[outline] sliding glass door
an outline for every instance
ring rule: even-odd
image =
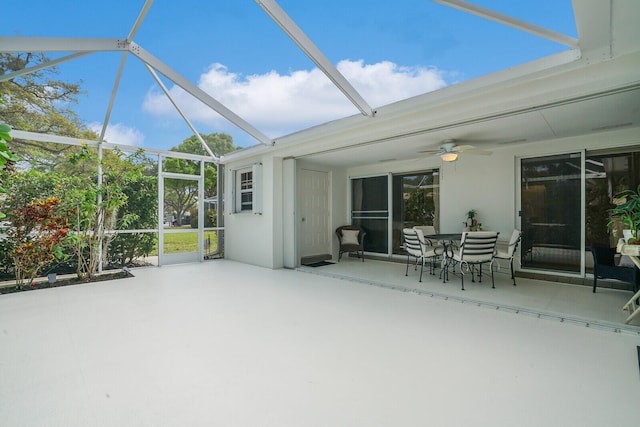
[[[592,245],[615,247],[619,238],[623,237],[623,230],[628,227],[619,222],[615,223],[609,228],[608,224],[611,216],[610,211],[616,204],[624,201],[616,199],[616,195],[624,190],[637,188],[640,183],[640,152],[637,147],[633,150],[628,149],[622,150],[595,151],[587,152],[585,164],[585,185],[586,191],[585,220],[587,272],[592,272],[590,249]]]
[[[523,231],[521,253],[521,263],[524,268],[551,270],[576,273],[581,272],[581,153],[541,157],[521,160],[521,226]]]
[[[368,252],[384,254],[388,253],[388,224],[389,214],[388,191],[388,175],[360,178],[355,178],[351,180],[352,192],[351,209],[351,216],[352,224],[360,226],[367,232],[364,243],[364,250]]]
[[[608,224],[611,218],[610,210],[622,200],[616,200],[616,195],[625,189],[635,189],[640,183],[640,147],[627,148],[586,152],[582,163],[581,153],[533,158],[521,160],[521,226],[523,231],[521,251],[522,267],[576,273],[581,271],[581,258],[585,259],[585,273],[591,273],[593,264],[590,250],[593,245],[614,247],[623,234],[624,224],[618,223]],[[581,183],[584,175],[584,206],[581,201]],[[580,242],[583,230],[585,238],[584,248]],[[584,208],[584,223],[580,217]]]
[[[406,254],[399,248],[402,244],[402,228],[418,225],[434,225],[437,231],[439,227],[439,175],[438,170],[428,170],[404,174],[384,175],[351,179],[351,218],[352,224],[362,226],[367,233],[364,244],[365,251],[390,256],[394,254]]]
[[[434,170],[425,171],[393,176],[393,237],[392,242],[393,254],[407,254],[401,247],[403,243],[402,229],[417,226],[432,225],[439,231],[439,170]]]

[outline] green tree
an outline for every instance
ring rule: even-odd
[[[129,224],[130,229],[148,229],[157,228],[158,201],[157,184],[157,176],[143,175],[124,184],[123,191],[127,197],[127,204],[121,210],[119,214],[121,220],[128,214],[135,213],[135,217],[130,217]],[[121,233],[116,236],[111,244],[108,252],[107,262],[111,265],[123,266],[133,264],[137,258],[148,255],[155,247],[157,240],[156,234],[146,233]]]
[[[195,181],[188,181],[176,179],[165,179],[165,212],[172,212],[180,222],[183,215],[193,210],[197,203],[197,185]],[[223,133],[213,133],[208,135],[201,134],[202,138],[213,153],[219,156],[238,149],[233,144],[231,136]],[[199,162],[181,159],[167,159],[164,165],[164,171],[179,173],[199,176],[200,171]],[[208,154],[196,136],[192,136],[184,140],[179,146],[173,147],[171,151],[202,155]],[[217,170],[214,164],[208,163],[205,167],[205,197],[212,197],[217,195]],[[209,216],[209,212],[205,212],[205,216]]]
[[[212,152],[218,157],[238,149],[233,143],[232,136],[224,133],[213,133],[209,134],[199,134]],[[192,135],[184,140],[183,143],[176,147],[171,150],[181,152],[200,155],[209,155],[202,146],[196,135]]]
[[[71,220],[73,233],[70,237],[76,254],[78,258],[78,277],[82,279],[90,278],[97,273],[100,262],[107,260],[107,254],[111,243],[117,234],[115,230],[128,228],[132,221],[139,219],[139,215],[134,212],[129,212],[123,215],[119,215],[120,210],[126,206],[128,198],[123,189],[133,181],[139,180],[143,174],[144,165],[134,159],[142,155],[140,151],[127,157],[117,149],[112,153],[120,158],[120,162],[102,162],[103,172],[102,184],[98,185],[96,176],[73,176],[67,181],[72,186],[66,189],[65,201],[70,207],[75,208],[76,217]],[[87,162],[95,162],[92,152],[85,145],[81,151],[70,158],[73,163]],[[98,204],[98,195],[102,197]]]
[[[29,73],[0,82],[0,90],[7,104],[0,109],[0,122],[6,123],[15,129],[50,134],[97,140],[97,135],[83,124],[71,107],[78,102],[78,97],[83,94],[78,83],[70,83],[54,79],[59,70],[54,66]],[[14,144],[13,149],[22,161],[29,163],[34,168],[51,169],[64,160],[66,153],[78,151],[78,147],[62,144],[46,143],[17,139],[18,144]],[[0,53],[0,74],[7,74],[48,62],[48,58],[43,53]]]
[[[3,123],[0,123],[0,194],[6,194],[6,190],[4,188],[4,183],[5,177],[14,172],[14,163],[18,160],[17,156],[10,151],[7,143],[12,139],[10,135],[11,127]],[[4,218],[6,215],[0,210],[0,219]],[[3,207],[0,204],[0,209]]]

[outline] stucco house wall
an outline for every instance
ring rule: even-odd
[[[226,167],[227,178],[225,191],[231,195],[232,171],[257,161],[263,165],[263,176],[261,187],[263,194],[263,211],[261,215],[246,213],[232,213],[228,204],[225,210],[225,258],[271,268],[294,267],[299,261],[299,255],[291,246],[296,244],[298,235],[295,205],[295,176],[302,167],[318,168],[331,172],[331,225],[329,233],[338,226],[350,222],[350,177],[417,171],[435,168],[440,168],[441,201],[441,232],[460,232],[466,213],[471,208],[477,209],[485,229],[497,230],[506,239],[514,228],[519,226],[518,213],[519,160],[523,158],[640,145],[640,136],[634,129],[627,129],[552,140],[543,143],[513,144],[494,150],[491,156],[462,155],[457,162],[445,163],[436,158],[417,157],[413,160],[370,165],[346,169],[314,164],[303,160],[295,161],[295,167],[285,166],[287,162],[268,153],[236,163],[229,163]],[[332,255],[337,258],[337,241],[332,237]],[[289,260],[285,260],[285,253],[289,253]]]

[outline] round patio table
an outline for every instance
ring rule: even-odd
[[[444,248],[444,263],[441,270],[440,275],[445,283],[448,279],[448,268],[453,254],[452,252],[450,256],[448,249],[452,246],[454,241],[461,240],[462,236],[462,232],[458,233],[447,233],[431,234],[423,236],[427,239],[434,240],[438,241],[442,243]]]

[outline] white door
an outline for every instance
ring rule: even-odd
[[[299,227],[300,233],[300,253],[301,257],[306,257],[318,255],[331,254],[330,206],[329,197],[329,176],[328,172],[301,169],[298,191],[300,203]]]

